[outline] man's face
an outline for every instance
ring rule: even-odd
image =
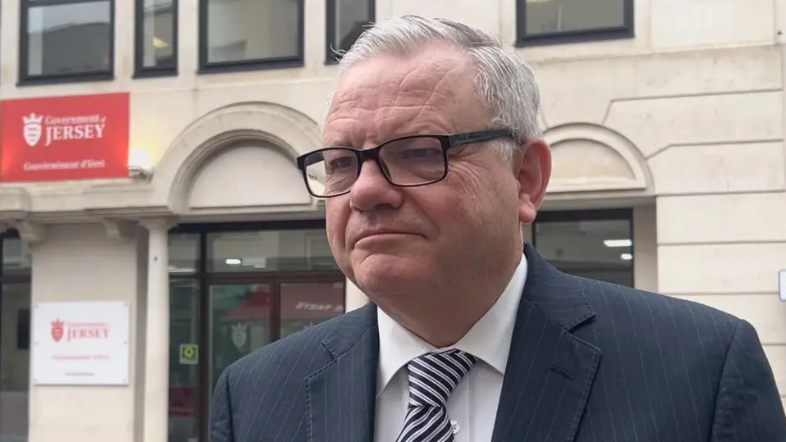
[[[495,152],[491,142],[451,148],[447,178],[427,186],[404,188],[393,186],[385,178],[376,162],[367,160],[349,194],[326,200],[327,234],[333,254],[343,272],[372,298],[422,293],[432,287],[455,284],[494,263],[488,260],[518,240],[520,233],[521,209],[519,169],[522,161],[505,161]],[[473,66],[465,55],[451,48],[435,45],[407,58],[377,57],[349,69],[338,85],[325,123],[324,142],[326,146],[337,145],[371,148],[396,137],[421,134],[452,134],[489,129],[490,114],[476,95]]]

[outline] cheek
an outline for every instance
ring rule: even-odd
[[[348,211],[344,210],[341,204],[337,201],[329,201],[326,204],[326,233],[330,248],[334,253],[345,249],[345,238],[348,216]]]
[[[452,201],[455,212],[472,217],[474,213],[482,216],[490,207],[493,207],[496,195],[488,189],[496,187],[494,178],[482,177],[469,171],[458,170],[457,172],[468,172],[454,175],[448,183],[451,187],[452,191],[449,197]]]
[[[465,170],[459,168],[450,183],[452,191],[443,204],[450,212],[450,216],[474,231],[485,231],[507,225],[506,218],[518,220],[516,182],[512,179],[505,179],[506,170],[489,170],[479,169],[486,173],[480,174],[469,168]]]
[[[420,218],[426,218],[421,220],[421,227],[429,228],[431,236],[438,236],[449,241],[451,237],[458,235],[463,236],[461,230],[475,224],[479,214],[482,213],[482,207],[478,207],[478,201],[464,189],[460,186],[453,186],[445,181],[445,185],[439,185],[425,186],[421,188],[412,188],[409,200]]]

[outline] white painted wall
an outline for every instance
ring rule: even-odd
[[[32,245],[32,302],[55,302],[113,300],[130,302],[132,318],[136,317],[139,282],[137,278],[137,242],[129,240],[110,239],[102,225],[97,224],[51,226],[48,230],[46,240]],[[107,441],[130,442],[135,440],[134,429],[139,413],[138,402],[141,398],[134,390],[137,368],[132,363],[128,387],[68,387],[31,385],[29,400],[30,441],[78,440],[84,442],[103,442]],[[135,335],[139,322],[131,320],[130,357],[135,360],[138,353]]]

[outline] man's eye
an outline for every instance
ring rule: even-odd
[[[338,169],[350,167],[354,164],[351,157],[345,157],[343,158],[335,159],[329,162],[329,165],[331,169]]]
[[[441,156],[441,150],[437,149],[429,148],[424,148],[420,149],[410,149],[403,151],[401,156],[405,159],[425,159],[430,158],[436,156]]]

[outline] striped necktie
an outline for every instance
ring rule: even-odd
[[[396,442],[450,442],[454,441],[452,425],[447,413],[446,403],[451,393],[476,362],[476,358],[468,353],[455,349],[447,349],[425,354],[410,361],[408,365],[409,393],[408,407],[403,429]]]

